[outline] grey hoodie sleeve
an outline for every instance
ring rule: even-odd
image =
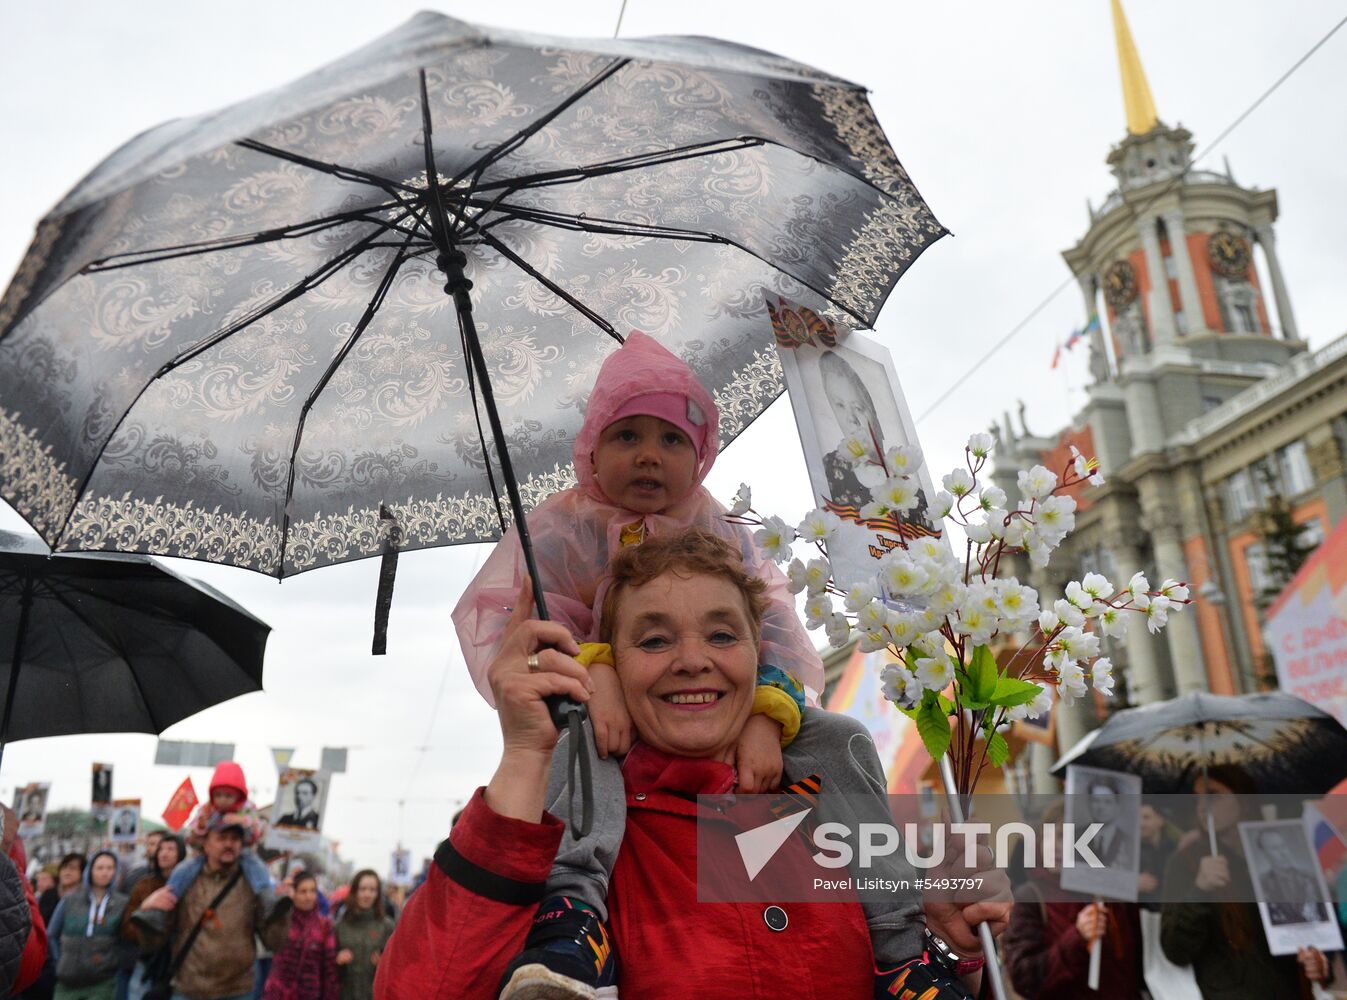
[[[22,875],[7,856],[0,856],[0,996],[8,996],[17,977],[23,954],[32,926],[32,918],[24,890]]]

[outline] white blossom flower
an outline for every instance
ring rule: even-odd
[[[1065,599],[1059,599],[1054,602],[1053,609],[1059,619],[1067,625],[1074,628],[1083,628],[1085,621],[1085,616],[1081,609]]]
[[[882,629],[888,620],[888,609],[882,600],[876,599],[858,609],[857,618],[857,627],[863,630]]]
[[[991,434],[983,432],[970,435],[966,448],[976,458],[986,458],[992,450],[994,440]]]
[[[905,476],[894,476],[886,480],[871,492],[873,500],[883,508],[885,513],[894,512],[905,512],[915,507],[917,500],[917,489],[913,480]]]
[[[892,596],[909,596],[920,590],[926,579],[927,575],[908,554],[896,548],[881,561],[881,579],[886,590]]]
[[[883,688],[883,695],[887,700],[904,707],[911,707],[921,695],[921,686],[905,666],[897,663],[889,663],[881,671],[880,676]]]
[[[1148,631],[1152,634],[1156,634],[1167,624],[1168,606],[1159,604],[1157,600],[1151,600],[1144,609]]]
[[[1099,468],[1099,463],[1096,458],[1084,456],[1075,445],[1071,445],[1071,451],[1073,458],[1073,466],[1077,476],[1082,479],[1087,479],[1091,485],[1100,486],[1104,484],[1105,479]]]
[[[1084,591],[1097,601],[1106,600],[1113,595],[1113,584],[1101,574],[1091,572],[1085,574],[1082,584]]]
[[[795,530],[780,518],[773,515],[765,518],[762,527],[755,531],[754,538],[756,543],[766,556],[775,562],[781,563],[791,556],[790,546],[795,539]]]
[[[999,618],[994,612],[989,612],[977,601],[966,600],[959,608],[959,618],[954,624],[956,631],[969,637],[976,645],[985,644],[998,629],[1000,623]]]
[[[816,595],[824,592],[827,588],[832,576],[832,569],[828,560],[823,557],[817,557],[810,560],[806,567],[805,577],[807,590],[810,595]]]
[[[1018,473],[1017,480],[1019,490],[1026,499],[1035,500],[1043,500],[1050,496],[1057,485],[1057,476],[1042,465],[1037,465],[1028,470],[1022,470]]]
[[[804,607],[806,618],[806,628],[813,630],[821,627],[826,624],[833,612],[833,606],[831,596],[826,593],[811,596],[806,602]]]
[[[1015,720],[1030,719],[1036,719],[1051,711],[1052,697],[1051,691],[1047,688],[1040,686],[1040,692],[1032,702],[1011,708],[1008,712],[1008,717]]]
[[[937,492],[932,502],[931,513],[936,520],[942,520],[950,517],[955,505],[955,500],[951,494],[943,490]]]
[[[853,585],[848,591],[844,600],[844,606],[846,610],[853,613],[858,612],[877,599],[879,595],[877,585],[872,581],[863,581]]]
[[[729,512],[733,516],[742,516],[748,512],[751,508],[751,491],[749,486],[745,483],[741,483],[736,494],[732,505]]]
[[[1174,603],[1186,601],[1190,593],[1188,585],[1172,579],[1166,579],[1160,588],[1160,594],[1168,598]],[[1180,610],[1176,605],[1172,610]]]
[[[1045,636],[1050,635],[1062,624],[1061,620],[1054,610],[1046,609],[1041,611],[1038,617],[1038,623],[1040,630]]]
[[[1127,621],[1125,612],[1117,608],[1106,606],[1099,615],[1099,628],[1105,636],[1116,638],[1124,636],[1127,628]]]
[[[892,641],[893,645],[899,648],[907,648],[919,637],[920,633],[915,616],[889,608],[884,625]]]
[[[896,445],[889,448],[884,455],[884,463],[891,475],[912,475],[920,468],[922,457],[919,449],[911,445]]]
[[[916,678],[924,689],[940,693],[952,683],[954,676],[954,670],[952,662],[949,657],[941,655],[936,657],[916,659],[915,664]]]
[[[1001,584],[998,600],[999,609],[1003,618],[1013,621],[1017,627],[1023,627],[1040,615],[1036,591],[1031,587],[1020,585],[1015,578],[997,582]]]
[[[839,516],[821,508],[816,508],[807,514],[796,530],[798,537],[810,543],[827,542],[833,539],[842,522]]]
[[[1058,541],[1074,528],[1076,503],[1075,499],[1068,495],[1046,497],[1035,510],[1035,527],[1045,538],[1051,536]]]
[[[1079,581],[1070,581],[1065,588],[1065,599],[1071,604],[1083,612],[1093,603],[1093,598],[1085,590]]]
[[[826,635],[829,643],[832,647],[837,648],[844,646],[849,640],[852,626],[844,614],[834,613],[825,622]]]
[[[1007,499],[1005,491],[993,485],[986,485],[981,491],[979,497],[979,505],[985,512],[1006,507]]]
[[[939,657],[944,655],[945,639],[943,635],[937,631],[932,631],[918,636],[913,642],[911,646],[914,652],[919,653],[927,657]]]
[[[1058,675],[1058,690],[1064,705],[1069,707],[1078,699],[1084,698],[1089,693],[1084,672],[1080,665],[1072,661],[1068,661],[1061,666]]]
[[[806,564],[798,558],[794,558],[786,568],[787,586],[790,593],[796,594],[806,589],[808,582]]]
[[[942,482],[946,490],[955,497],[962,497],[968,494],[973,488],[974,480],[971,474],[965,469],[955,469],[943,477]]]
[[[839,448],[840,452],[854,467],[872,461],[877,457],[872,442],[857,436],[850,436],[843,441]]]
[[[1026,547],[1028,534],[1032,527],[1031,523],[1022,517],[1011,516],[1002,536],[1007,546],[1013,549]]]
[[[1144,574],[1138,571],[1131,579],[1126,589],[1129,594],[1132,601],[1139,603],[1139,599],[1148,595],[1149,591],[1149,584]]]
[[[1065,655],[1068,659],[1079,660],[1088,660],[1099,654],[1099,640],[1096,635],[1078,628],[1069,627],[1061,631],[1056,640],[1055,644]]]
[[[887,477],[884,471],[878,464],[869,463],[858,466],[853,470],[858,482],[867,489],[874,489],[883,483]]]
[[[971,522],[965,526],[965,535],[976,545],[981,545],[989,543],[993,537],[990,527],[984,522]]]
[[[1113,667],[1110,659],[1102,656],[1093,663],[1091,670],[1092,685],[1095,689],[1105,695],[1111,697],[1113,693],[1114,678],[1113,673]]]

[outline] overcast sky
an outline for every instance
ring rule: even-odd
[[[629,0],[622,34],[711,34],[775,51],[864,84],[897,153],[937,215],[956,234],[929,250],[899,284],[878,322],[877,335],[894,353],[913,413],[922,415],[945,389],[1069,275],[1060,256],[1087,228],[1086,198],[1098,205],[1113,185],[1103,159],[1125,131],[1108,0],[1059,0],[1033,4],[759,0]],[[341,565],[278,583],[244,571],[183,563],[273,624],[265,691],[212,709],[174,727],[168,737],[234,743],[260,800],[275,789],[269,746],[296,746],[298,766],[316,766],[320,746],[351,746],[350,772],[334,783],[328,828],[349,858],[384,869],[398,838],[421,857],[444,835],[454,806],[489,776],[500,745],[494,716],[471,688],[453,636],[448,613],[486,551],[478,546],[403,555],[386,658],[368,657],[376,564]],[[13,274],[38,218],[96,162],[132,135],[159,122],[228,104],[301,75],[401,23],[424,4],[237,0],[227,5],[149,0],[128,4],[48,2],[0,5],[0,112],[6,153],[0,160],[0,276]],[[1343,291],[1347,77],[1347,34],[1344,29],[1199,165],[1218,170],[1227,155],[1238,182],[1279,190],[1278,246],[1302,335],[1320,347],[1347,329]],[[1347,13],[1344,1],[1125,0],[1161,119],[1191,129],[1200,151]],[[1085,352],[1077,349],[1055,373],[1048,368],[1054,345],[1084,319],[1083,305],[1073,284],[948,402],[917,423],[937,478],[958,456],[964,438],[1024,398],[1032,431],[1062,427],[1084,400]],[[6,749],[0,795],[26,781],[50,780],[55,805],[87,805],[90,761],[113,762],[117,797],[143,796],[147,814],[157,816],[184,772],[153,766],[154,740],[146,735],[31,740]],[[759,508],[795,517],[810,503],[789,406],[783,399],[752,427],[717,467],[708,485],[726,499],[743,478],[754,484]],[[612,35],[620,2],[497,0],[489,6],[495,24],[561,34]],[[483,5],[437,4],[447,14],[471,19]],[[0,528],[23,525],[11,511],[0,509]],[[192,772],[199,789],[209,773]]]

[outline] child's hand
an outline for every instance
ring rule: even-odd
[[[750,716],[744,727],[735,750],[734,762],[738,776],[737,790],[746,793],[763,793],[779,787],[783,771],[783,761],[780,743],[782,728],[780,723],[766,715],[758,713]]]
[[[588,706],[599,757],[606,759],[609,755],[620,756],[627,754],[632,742],[632,725],[626,706],[620,681],[613,667],[606,664],[593,663],[589,669],[594,686],[594,692]]]
[[[349,949],[343,949],[336,954],[335,959],[336,964],[340,966],[346,965],[353,961],[353,952]]]

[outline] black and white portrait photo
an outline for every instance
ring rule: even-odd
[[[91,803],[95,806],[106,806],[112,802],[112,785],[113,769],[111,764],[93,763],[92,768]]]
[[[295,852],[320,849],[323,817],[331,775],[328,771],[287,768],[280,773],[277,791],[264,844],[271,849]]]
[[[109,824],[109,839],[115,843],[133,843],[138,839],[140,822],[140,800],[114,800],[111,804]]]
[[[1325,951],[1342,949],[1342,937],[1330,905],[1328,890],[1303,824],[1299,819],[1239,823],[1239,830],[1265,931],[1273,954],[1292,954],[1302,947],[1316,947]]]
[[[19,834],[25,838],[41,835],[45,830],[45,823],[50,783],[31,783],[18,788],[14,792],[13,809],[19,820]]]
[[[871,500],[870,491],[843,450],[843,442],[855,437],[871,445],[879,453],[898,445],[918,448],[915,429],[889,351],[875,340],[853,332],[831,347],[809,343],[778,349],[809,472],[815,502],[857,526],[841,540],[828,544],[836,581],[845,586],[874,574],[869,562],[890,550],[900,537],[936,536],[941,528],[930,519],[928,505],[935,491],[924,463],[915,476],[917,504],[893,524],[862,523],[858,511]]]
[[[1140,863],[1140,839],[1141,779],[1135,775],[1070,764],[1067,769],[1065,809],[1065,822],[1073,824],[1077,834],[1098,825],[1086,843],[1099,862],[1099,868],[1077,862],[1073,868],[1062,868],[1062,888],[1107,898],[1135,901]]]

